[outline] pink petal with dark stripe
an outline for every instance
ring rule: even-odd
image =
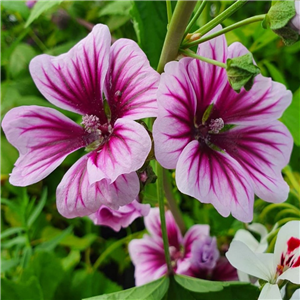
[[[61,108],[81,114],[95,115],[105,122],[106,118],[104,114],[102,100],[103,86],[109,63],[109,52],[111,39],[108,27],[100,24],[94,27],[91,33],[77,44],[67,53],[55,57],[43,54],[36,57],[30,62],[30,71],[35,84],[48,101]]]
[[[98,210],[102,204],[118,209],[121,205],[125,205],[131,202],[136,198],[139,191],[139,183],[137,175],[134,173],[121,176],[111,185],[105,180],[91,184],[88,179],[87,168],[88,155],[85,155],[72,166],[64,176],[61,182],[57,188],[56,199],[57,197],[57,208],[61,215],[68,218],[80,217],[90,215]]]
[[[180,156],[176,168],[176,180],[178,188],[182,193],[192,196],[204,203],[212,203],[222,216],[227,217],[230,213],[236,218],[244,222],[252,221],[254,195],[253,188],[247,177],[247,175],[236,160],[232,159],[229,155],[209,149],[200,149],[200,144],[196,141],[192,141],[186,147]]]
[[[172,211],[166,211],[165,213],[167,232],[170,247],[171,246],[173,246],[179,249],[180,249],[180,245],[182,242],[182,236],[180,231],[177,225],[171,212]],[[144,218],[145,226],[146,228],[153,237],[156,238],[158,237],[161,241],[162,243],[161,223],[160,218],[159,208],[151,208],[149,215]]]
[[[88,162],[88,170],[90,183],[106,179],[110,182],[114,182],[120,175],[133,172],[139,169],[144,163],[151,148],[151,141],[147,132],[143,126],[134,121],[125,118],[121,118],[116,121],[112,132],[108,141],[103,145],[102,149],[91,153]]]
[[[8,141],[19,150],[20,156],[16,162],[10,178],[10,183],[17,186],[26,186],[38,182],[44,178],[60,165],[67,155],[78,149],[86,146],[89,138],[84,131],[83,128],[72,121],[59,112],[51,108],[32,106],[15,107],[7,113],[3,119],[2,126]]]
[[[286,166],[289,161],[293,145],[293,140],[287,128],[280,121],[274,121],[270,125],[252,126],[254,127],[239,126],[229,131],[213,136],[211,142],[215,144],[222,149],[225,149],[228,154],[237,161],[248,174],[246,178],[251,178],[253,183],[255,193],[265,201],[274,202],[281,202],[286,200],[289,192],[289,188],[287,184],[283,179],[281,172],[282,168]]]
[[[218,100],[215,107],[218,117],[221,117],[226,124],[258,125],[267,123],[280,118],[285,109],[290,105],[292,98],[292,94],[283,84],[273,81],[269,78],[259,75],[255,77],[254,84],[250,91],[245,91],[243,88],[239,94],[235,92],[228,83],[222,91],[222,96]],[[230,58],[243,55],[250,52],[240,43],[233,43],[228,50],[228,56]]]
[[[105,94],[110,107],[113,121],[118,118],[125,117],[134,120],[149,117],[153,117],[157,116],[157,106],[156,95],[159,78],[159,74],[150,67],[148,59],[143,52],[135,42],[127,39],[120,39],[112,45],[110,52],[110,64],[109,71],[106,78],[105,89]]]
[[[136,286],[139,286],[145,284],[161,277],[167,273],[167,267],[164,254],[164,250],[161,245],[156,243],[156,240],[152,238],[147,235],[144,235],[143,239],[136,240],[132,240],[129,244],[128,248],[130,256],[132,261],[135,266],[135,282]]]
[[[161,76],[160,84],[158,90],[158,99],[159,115],[154,124],[153,129],[153,135],[155,142],[155,154],[157,159],[162,166],[169,169],[175,168],[179,156],[184,148],[193,138],[193,134],[192,129],[194,125],[193,121],[196,110],[196,98],[195,93],[191,85],[190,80],[182,70],[186,69],[191,60],[190,58],[184,58],[177,62],[171,62],[166,65],[165,72]]]

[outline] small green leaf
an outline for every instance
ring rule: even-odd
[[[141,286],[128,289],[120,292],[103,295],[90,298],[86,298],[86,300],[115,300],[119,299],[126,300],[131,300],[135,299],[142,300],[159,300],[163,298],[167,291],[169,286],[169,277],[162,277],[162,278]]]
[[[1,261],[1,273],[5,273],[6,272],[12,268],[13,268],[19,265],[20,261],[19,258],[15,258],[8,260],[6,260],[2,258]]]
[[[53,0],[49,1],[38,1],[34,6],[31,11],[31,13],[25,25],[25,29],[27,27],[44,12],[55,6],[60,4],[63,0]]]
[[[38,217],[42,211],[46,203],[47,197],[47,189],[43,189],[45,190],[42,192],[41,198],[39,202],[36,206],[34,210],[28,219],[27,224],[28,228],[30,228],[34,222]]]
[[[226,69],[229,83],[236,92],[239,92],[242,87],[244,87],[246,91],[250,90],[253,84],[255,76],[260,75],[260,70],[253,62],[253,58],[251,52],[244,55],[230,59],[227,59],[227,67]]]
[[[294,44],[294,43],[298,41],[299,37],[299,35],[296,31],[291,28],[287,26],[284,27],[279,29],[273,30],[273,32],[280,36],[285,45],[290,46]]]
[[[115,1],[110,3],[109,3],[104,7],[100,10],[99,17],[107,15],[119,15],[128,16],[130,10],[133,4],[131,1]]]

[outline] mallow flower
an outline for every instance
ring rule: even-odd
[[[171,262],[174,273],[201,278],[216,280],[236,280],[236,271],[228,262],[225,257],[220,258],[216,243],[216,238],[209,235],[209,225],[195,225],[191,227],[183,237],[170,211],[166,211],[165,215]],[[164,254],[163,241],[161,233],[161,226],[159,212],[159,208],[152,208],[148,216],[144,218],[146,228],[151,235],[146,235],[141,239],[132,240],[129,244],[129,253],[132,261],[135,266],[135,282],[137,286],[141,285],[159,278],[168,273]]]
[[[107,226],[111,228],[115,231],[120,231],[121,228],[125,228],[129,226],[133,221],[139,217],[148,216],[150,209],[150,204],[145,204],[139,203],[136,199],[134,201],[126,205],[120,207],[116,210],[102,204],[99,209],[93,214],[89,216],[93,221],[95,225],[102,225]]]
[[[281,169],[288,163],[293,145],[292,137],[286,127],[277,120],[291,102],[292,95],[283,84],[275,82],[268,78],[259,75],[255,77],[254,84],[249,92],[242,89],[240,93],[236,93],[228,83],[225,69],[193,58],[184,57],[178,61],[169,62],[166,66],[158,87],[158,116],[154,124],[153,131],[156,158],[163,167],[169,169],[176,169],[175,179],[179,190],[183,193],[191,196],[205,203],[211,203],[223,217],[227,217],[230,213],[236,218],[244,222],[250,222],[253,217],[254,194],[266,201],[273,202],[281,202],[287,199],[289,188],[282,176]],[[247,54],[248,50],[241,43],[234,43],[228,47],[224,35],[198,45],[197,55],[209,58],[225,63],[227,59]]]
[[[263,287],[258,300],[270,299],[275,300],[282,298],[278,285],[284,280],[287,280],[295,284],[300,284],[300,221],[290,221],[280,228],[275,245],[274,253],[255,253],[246,245],[240,241],[233,240],[227,253],[226,256],[231,264],[237,269],[263,280],[266,282]]]
[[[150,66],[145,55],[135,42],[127,39],[119,39],[111,47],[111,36],[107,26],[99,24],[94,27],[91,33],[72,48],[69,52],[55,57],[43,54],[36,57],[30,62],[30,72],[37,87],[47,100],[58,107],[82,115],[82,121],[80,125],[71,120],[55,109],[35,106],[23,106],[12,109],[5,116],[2,123],[3,130],[9,142],[18,149],[20,155],[10,176],[10,183],[17,186],[26,186],[40,181],[60,165],[67,155],[81,148],[85,148],[88,153],[81,157],[65,174],[57,189],[57,206],[60,213],[67,218],[89,215],[96,212],[102,204],[109,206],[114,209],[131,202],[137,197],[139,190],[139,180],[136,171],[143,165],[151,147],[151,140],[144,127],[133,120],[156,116],[157,107],[156,94],[159,76]]]

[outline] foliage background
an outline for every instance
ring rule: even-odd
[[[142,237],[144,230],[143,221],[139,218],[129,227],[117,233],[106,227],[94,226],[90,218],[65,219],[57,213],[55,201],[55,190],[65,172],[83,153],[79,151],[68,156],[61,166],[41,182],[25,188],[15,187],[9,184],[8,177],[18,156],[17,151],[6,140],[1,131],[1,185],[2,189],[1,208],[1,263],[2,299],[24,300],[47,299],[80,299],[116,291],[134,286],[133,267],[128,256],[127,245],[132,238]],[[156,68],[167,27],[167,16],[165,1],[59,1],[55,0],[37,4],[33,9],[29,9],[23,1],[1,1],[1,100],[1,118],[12,107],[24,105],[36,105],[52,107],[42,96],[36,88],[29,74],[28,65],[33,56],[43,53],[58,55],[65,52],[88,34],[94,24],[103,23],[109,26],[113,39],[124,37],[137,41],[148,57],[152,66]],[[292,133],[295,143],[290,165],[283,173],[292,188],[288,202],[299,207],[300,136],[299,132],[300,106],[299,71],[300,41],[287,48],[271,30],[264,30],[259,23],[255,23],[226,34],[228,44],[238,41],[242,42],[252,53],[263,74],[286,85],[294,94],[293,102],[281,119]],[[187,227],[197,223],[211,225],[211,234],[217,236],[221,253],[225,253],[236,230],[245,225],[231,217],[222,218],[211,205],[203,205],[198,201],[178,192],[174,180],[174,174],[170,170],[169,175],[175,196],[182,211]],[[270,229],[277,221],[291,217],[289,213],[256,199],[254,220],[263,223]],[[268,12],[270,1],[254,1],[249,3],[222,24],[227,26],[247,17]],[[231,4],[233,1],[210,1],[198,22],[197,26],[204,24]],[[149,184],[141,193],[142,202],[156,206],[156,184]],[[78,116],[72,113],[63,111],[66,115],[79,122]]]

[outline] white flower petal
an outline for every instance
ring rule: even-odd
[[[277,284],[273,285],[273,284],[266,283],[263,288],[258,299],[259,300],[282,300],[282,299],[279,288]]]

